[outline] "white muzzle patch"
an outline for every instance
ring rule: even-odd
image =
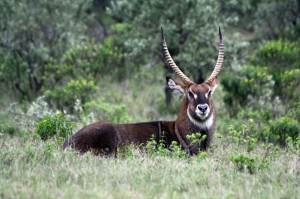
[[[200,104],[196,107],[195,111],[196,115],[202,119],[203,120],[209,115],[210,111],[210,106],[209,108],[208,104]]]

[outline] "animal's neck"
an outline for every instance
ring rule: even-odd
[[[209,129],[213,126],[214,120],[214,116],[215,118],[214,114],[210,114],[205,120],[198,120],[193,117],[187,112],[188,117],[190,122],[198,128],[202,130]]]

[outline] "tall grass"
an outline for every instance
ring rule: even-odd
[[[136,151],[132,155],[115,158],[103,157],[96,157],[88,153],[82,156],[71,150],[61,151],[58,140],[51,140],[44,142],[32,138],[24,139],[2,135],[1,139],[0,162],[0,198],[7,198],[267,198],[299,198],[300,192],[300,173],[299,154],[293,150],[279,150],[273,153],[269,168],[258,170],[253,175],[246,171],[239,171],[230,159],[230,155],[234,151],[243,152],[242,148],[237,151],[234,145],[230,144],[223,138],[216,138],[214,144],[206,157],[200,156],[180,158],[173,156],[149,154],[133,148],[129,149]],[[261,146],[255,153],[263,155],[265,151]]]

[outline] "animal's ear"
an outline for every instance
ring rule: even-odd
[[[186,87],[185,85],[177,81],[173,80],[169,77],[166,77],[166,80],[169,87],[171,89],[175,92],[177,93],[181,93],[185,95],[185,91]]]
[[[214,80],[208,84],[210,86],[211,90],[212,93],[210,94],[213,94],[218,85],[218,81],[215,77]]]

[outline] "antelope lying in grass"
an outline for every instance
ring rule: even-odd
[[[215,90],[218,84],[217,77],[221,69],[224,55],[224,50],[222,34],[219,27],[219,38],[220,36],[219,50],[217,62],[213,71],[207,80],[201,84],[197,84],[190,80],[178,67],[173,60],[168,50],[162,30],[162,46],[164,55],[168,63],[175,73],[185,83],[181,83],[170,78],[166,78],[168,86],[174,91],[180,93],[185,97],[180,108],[176,121],[157,121],[141,123],[125,124],[113,124],[109,122],[99,122],[91,124],[83,128],[64,142],[62,148],[71,147],[83,153],[91,150],[94,154],[107,154],[116,155],[118,146],[129,144],[145,144],[154,135],[157,142],[162,139],[162,134],[164,131],[164,138],[167,148],[173,140],[179,142],[182,148],[187,151],[192,155],[196,154],[201,150],[206,150],[212,140],[215,131],[216,123],[216,116],[215,109],[211,100],[211,97]],[[199,132],[207,137],[199,144],[192,143],[186,136]]]

